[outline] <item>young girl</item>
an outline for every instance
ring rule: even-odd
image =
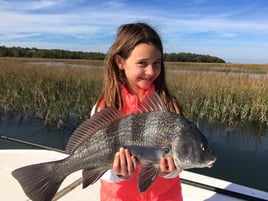
[[[145,23],[134,23],[120,26],[114,43],[111,47],[105,59],[105,69],[104,86],[103,91],[96,105],[95,109],[92,110],[92,114],[106,107],[114,107],[126,114],[130,114],[137,111],[138,103],[143,100],[146,95],[152,91],[156,91],[162,98],[169,111],[182,114],[181,107],[175,97],[171,96],[166,86],[165,73],[165,69],[163,59],[163,49],[161,39],[155,30]],[[161,201],[182,201],[181,189],[181,185],[179,177],[179,170],[177,170],[171,157],[165,158],[161,157],[160,164],[161,172],[151,187],[144,193],[139,193],[137,186],[137,176],[140,166],[135,159],[127,149],[121,148],[115,155],[112,170],[107,171],[101,178],[101,201],[136,201],[140,200]]]

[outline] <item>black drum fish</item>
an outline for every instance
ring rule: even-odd
[[[205,137],[193,122],[189,121],[183,116],[167,111],[166,107],[157,93],[150,93],[140,105],[140,112],[126,116],[117,110],[112,108],[106,108],[98,112],[89,119],[83,122],[74,132],[71,136],[65,150],[71,155],[61,160],[48,162],[22,167],[13,171],[12,174],[20,183],[26,195],[33,201],[48,201],[52,200],[64,179],[72,173],[79,170],[83,169],[83,188],[95,182],[109,169],[111,169],[115,153],[122,147],[128,148],[132,155],[136,156],[137,160],[141,163],[141,168],[138,175],[138,187],[141,192],[145,192],[151,185],[159,173],[160,169],[159,164],[161,157],[171,155],[176,166],[180,169],[211,167],[216,160],[216,157],[212,148]]]

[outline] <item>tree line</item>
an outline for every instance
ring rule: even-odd
[[[185,62],[196,62],[213,63],[224,63],[226,62],[222,59],[214,56],[207,55],[204,55],[192,53],[165,53],[164,56],[164,60],[167,61]]]
[[[102,60],[104,59],[106,54],[101,52],[89,52],[77,51],[73,51],[58,49],[46,49],[30,48],[14,47],[10,47],[0,46],[0,57],[17,57],[40,58],[52,58],[75,59],[83,59],[98,60]],[[226,62],[222,59],[214,56],[197,54],[191,53],[164,53],[164,60],[166,61],[183,62],[193,62],[216,63],[224,63]]]
[[[103,60],[105,56],[105,54],[100,52],[91,52],[73,51],[58,49],[44,49],[30,48],[14,47],[10,47],[0,46],[0,57],[17,57],[38,58],[53,58],[74,59],[86,59]]]

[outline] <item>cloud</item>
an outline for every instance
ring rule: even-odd
[[[236,49],[238,53],[239,51],[235,45],[243,46],[249,39],[255,47],[262,42],[262,46],[267,44],[266,40],[260,41],[260,39],[268,35],[267,12],[256,12],[256,10],[264,11],[265,7],[259,9],[257,3],[243,4],[239,0],[239,3],[233,3],[231,7],[228,1],[219,1],[219,5],[206,0],[184,1],[176,2],[178,1],[165,2],[154,0],[154,2],[115,0],[106,1],[102,0],[38,0],[23,1],[17,0],[10,0],[8,1],[0,0],[0,17],[1,21],[0,26],[1,45],[14,44],[27,46],[27,44],[37,47],[76,49],[90,51],[98,50],[106,52],[108,47],[112,43],[118,26],[124,23],[141,21],[150,23],[159,32],[164,43],[166,50],[177,52],[187,50],[194,52],[205,50],[216,53],[223,52],[222,48]]]
[[[255,34],[256,32],[268,32],[268,24],[266,23],[253,21],[234,20],[229,18],[230,14],[224,16],[220,14],[213,16],[196,14],[194,17],[192,13],[183,12],[181,13],[169,13],[159,8],[151,10],[147,8],[138,7],[130,8],[122,1],[108,1],[106,4],[100,3],[100,5],[88,5],[88,7],[80,7],[71,0],[66,6],[66,1],[58,0],[54,1],[50,0],[41,0],[41,1],[10,1],[11,3],[6,2],[9,6],[4,6],[0,15],[1,19],[6,19],[1,22],[0,27],[1,30],[5,30],[6,33],[23,32],[46,33],[62,34],[63,33],[76,34],[78,35],[90,33],[97,34],[106,32],[108,35],[111,31],[115,32],[115,28],[120,24],[138,20],[151,22],[159,27],[165,27],[165,33],[174,32],[180,33],[205,32],[211,31],[217,33],[221,33],[220,36],[235,36],[235,33],[251,32]],[[53,10],[58,10],[58,13],[43,12],[37,13],[29,12],[33,10],[44,9],[49,8]],[[64,12],[60,11],[69,7],[73,7],[72,12],[68,11]],[[19,8],[17,9],[11,9],[12,6]],[[80,4],[86,2],[80,0]],[[10,6],[12,2],[15,4]],[[137,15],[137,14],[145,13],[141,15]]]

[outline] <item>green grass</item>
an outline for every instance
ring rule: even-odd
[[[46,126],[51,127],[60,127],[70,123],[77,125],[87,118],[100,93],[102,87],[103,71],[103,61],[75,60],[29,59],[21,58],[0,58],[0,112],[1,116],[7,115],[11,118],[20,113],[25,119],[31,114],[43,121]],[[168,84],[171,91],[180,101],[184,108],[185,115],[189,118],[196,120],[206,119],[212,122],[219,122],[233,127],[239,124],[246,124],[251,123],[268,126],[268,65],[234,64],[174,63],[166,62]],[[60,66],[34,64],[31,62],[45,62],[43,61],[60,62],[64,62],[64,65]]]
[[[267,75],[257,75],[253,76],[249,74],[226,73],[194,72],[189,73],[185,72],[178,72],[175,74],[169,74],[170,86],[172,90],[182,103],[183,104],[186,115],[196,120],[207,119],[212,122],[218,122],[226,124],[231,128],[236,126],[238,124],[245,124],[252,123],[264,125],[268,126],[268,88],[267,84],[268,79]]]
[[[6,114],[11,117],[16,115],[21,112],[27,117],[29,113],[33,113],[35,117],[41,119],[45,125],[55,127],[68,122],[72,120],[78,123],[87,118],[87,117],[101,90],[102,76],[103,69],[98,67],[96,68],[57,66],[38,65],[30,64],[28,59],[1,59],[0,68],[0,81],[1,85],[0,94],[0,100],[1,116]]]

